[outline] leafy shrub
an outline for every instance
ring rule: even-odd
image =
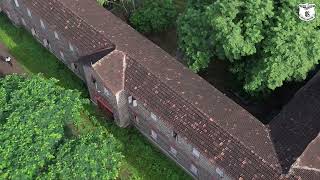
[[[134,28],[143,33],[160,32],[165,30],[171,25],[175,22],[175,18],[177,14],[176,10],[172,1],[173,0],[145,0],[141,6],[137,10],[133,12],[132,16],[129,19]]]
[[[0,121],[0,179],[33,179],[48,174],[53,176],[60,173],[59,179],[73,179],[76,177],[94,177],[93,171],[99,173],[99,177],[108,177],[108,179],[113,179],[117,177],[122,156],[118,150],[118,144],[112,136],[100,132],[98,128],[96,133],[80,135],[80,137],[75,136],[73,140],[68,139],[65,135],[67,124],[79,122],[82,120],[81,113],[83,110],[83,105],[88,101],[80,98],[80,93],[76,91],[68,90],[56,85],[58,81],[53,79],[47,80],[40,76],[34,76],[26,78],[14,75],[15,76],[8,76],[4,79],[0,79],[0,98],[5,104]],[[80,165],[75,167],[71,170],[71,165]],[[48,168],[49,165],[56,168]]]
[[[66,179],[114,179],[118,176],[121,163],[122,157],[121,153],[114,151],[119,148],[119,144],[114,143],[113,137],[109,134],[103,133],[103,130],[95,129],[97,131],[83,135],[76,139],[69,141],[61,146],[58,151],[55,164],[49,166],[49,172],[46,176],[46,178],[51,179],[59,179],[59,177],[63,177]]]

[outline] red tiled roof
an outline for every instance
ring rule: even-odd
[[[35,13],[40,17],[48,24],[65,38],[70,41],[71,44],[78,47],[78,52],[80,56],[84,56],[91,55],[98,52],[114,48],[114,46],[104,35],[100,33],[92,26],[85,21],[79,16],[69,9],[64,5],[62,0],[24,0],[23,3],[34,13]]]
[[[303,153],[310,142],[317,137],[320,130],[320,71],[302,88],[301,88],[291,100],[274,119],[270,122],[269,126],[271,131],[271,136],[274,142],[274,145],[276,149],[279,160],[284,171],[287,172],[299,156]],[[309,153],[311,154],[320,155],[320,152],[315,149]],[[318,168],[320,170],[320,160]],[[320,150],[320,144],[319,149]]]
[[[225,171],[233,175],[233,177],[239,177],[240,175],[245,179],[278,179],[281,173],[276,167],[272,167],[267,163],[257,154],[231,134],[218,125],[214,120],[204,114],[185,99],[175,92],[168,86],[163,83],[145,68],[136,61],[131,59],[127,63],[125,89],[149,110],[155,113],[169,125],[173,127],[177,133],[184,137],[201,151],[213,162],[224,168]]]
[[[124,89],[124,65],[126,60],[126,56],[123,52],[116,50],[115,50],[97,62],[93,65],[93,68],[104,82],[105,85],[111,89],[111,90],[114,94],[123,89]]]

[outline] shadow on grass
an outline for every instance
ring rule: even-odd
[[[92,103],[84,107],[90,113],[89,117],[84,117],[87,121],[87,125],[92,126],[91,131],[95,129],[91,122],[94,118],[100,124],[104,126],[109,133],[113,134],[114,137],[119,140],[123,147],[121,151],[125,157],[125,161],[122,169],[121,170],[120,179],[151,179],[155,180],[157,179],[166,180],[191,179],[188,175],[174,164],[175,163],[161,153],[146,140],[137,130],[132,128],[122,129],[118,127],[111,121],[107,121]],[[24,29],[14,27],[6,17],[0,13],[0,41],[6,46],[7,46],[10,52],[25,69],[28,72],[32,74],[42,73],[47,78],[55,78],[59,80],[59,85],[67,89],[71,89],[80,91],[84,97],[89,97],[88,92],[84,83],[66,67],[53,55],[38,42]]]

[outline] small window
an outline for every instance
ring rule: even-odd
[[[40,20],[40,24],[43,29],[45,29],[45,26],[43,21],[42,20],[41,18]]]
[[[64,61],[65,56],[64,58],[64,54],[61,50],[60,52],[60,56]]]
[[[94,85],[96,90],[98,90],[98,84],[95,78],[93,77],[91,77],[92,82]]]
[[[216,168],[216,173],[222,178],[224,175],[223,171],[219,168]]]
[[[71,63],[71,67],[73,71],[74,70],[77,69],[77,65],[75,63]]]
[[[104,93],[106,96],[110,96],[110,93],[107,88],[104,87]]]
[[[19,6],[18,0],[14,0],[16,7],[20,7]]]
[[[29,17],[32,17],[31,12],[29,8],[27,8],[27,13]]]
[[[141,123],[140,122],[140,120],[138,116],[134,116],[134,119],[137,124]]]
[[[198,171],[197,167],[193,164],[191,164],[190,169],[190,170],[192,173],[193,174],[197,176],[198,175]]]
[[[130,96],[128,98],[128,103],[131,104],[133,100],[133,98],[134,97]]]
[[[69,43],[69,49],[72,51],[74,51],[74,49],[71,43]]]
[[[134,106],[132,107],[137,107],[137,100],[133,100],[132,105]]]
[[[156,140],[157,138],[157,133],[155,131],[151,130],[151,137]]]
[[[171,147],[170,148],[170,153],[175,156],[177,155],[177,150],[175,148]]]
[[[59,40],[59,36],[57,32],[55,30],[54,33],[55,38]]]
[[[49,43],[47,39],[43,39],[43,43],[45,47],[49,46]]]
[[[36,32],[34,28],[32,28],[31,31],[33,36],[36,36]]]
[[[196,158],[199,158],[200,156],[200,152],[195,148],[193,148],[192,153]]]
[[[21,18],[21,21],[24,26],[26,26],[26,23],[24,18]]]
[[[137,105],[137,100],[131,96],[129,96],[128,99],[128,103],[131,104],[132,102],[133,107],[136,107]]]
[[[153,113],[151,112],[150,116],[152,120],[157,121],[158,120],[157,116]]]
[[[178,134],[174,131],[172,131],[172,136],[177,142],[178,140]]]

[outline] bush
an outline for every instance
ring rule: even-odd
[[[175,20],[177,13],[173,3],[172,0],[145,0],[141,6],[141,7],[134,11],[132,15],[129,19],[130,22],[133,26],[136,29],[140,32],[145,33],[159,32],[164,31],[171,25],[175,22]]]
[[[110,134],[102,133],[101,129],[97,128],[94,134],[84,134],[67,136],[68,127],[67,124],[74,124],[74,128],[82,119],[81,114],[84,110],[83,105],[89,101],[80,98],[80,92],[65,89],[56,85],[57,80],[52,79],[48,80],[38,76],[27,77],[13,76],[8,76],[4,79],[0,79],[0,97],[2,114],[0,118],[0,179],[34,179],[42,177],[58,177],[55,179],[79,179],[75,177],[103,177],[109,179],[115,179],[118,175],[121,162],[122,156],[119,152],[119,146],[116,140]]]

